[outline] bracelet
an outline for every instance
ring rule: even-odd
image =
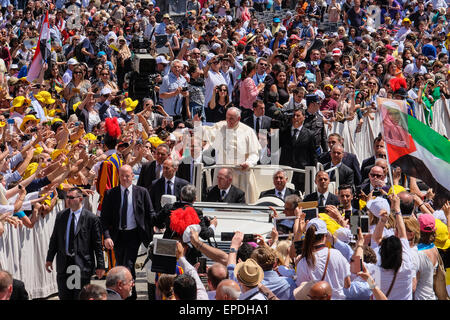
[[[197,248],[197,250],[200,250],[203,246],[203,242],[200,242],[200,244]]]
[[[425,203],[423,202],[417,207],[419,208],[423,205],[425,205]]]

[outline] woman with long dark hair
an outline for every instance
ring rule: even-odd
[[[289,101],[290,96],[288,90],[288,79],[287,74],[285,71],[281,71],[276,75],[274,84],[271,85],[270,90],[272,92],[277,93],[279,97],[279,101],[278,102],[282,105],[283,105]]]
[[[413,286],[413,278],[415,275],[410,245],[407,237],[405,223],[404,223],[400,207],[400,198],[394,194],[390,196],[392,213],[395,217],[396,234],[383,239],[383,233],[384,227],[388,219],[388,214],[384,209],[379,212],[380,218],[372,237],[372,241],[379,243],[379,263],[374,271],[379,273],[380,288],[389,300],[412,300]],[[359,248],[357,248],[354,255],[357,255]],[[354,264],[359,264],[359,261],[353,261]],[[358,268],[356,265],[351,268]]]
[[[211,122],[213,123],[225,120],[226,116],[226,112],[228,108],[232,106],[232,104],[229,98],[228,92],[228,88],[226,84],[222,84],[215,87],[213,95],[211,100],[209,101],[208,106],[205,110],[206,122]]]
[[[326,223],[318,217],[310,220],[306,226],[306,233],[303,242],[302,252],[300,260],[297,265],[297,277],[296,284],[299,285],[303,282],[314,280],[318,281],[323,280],[328,282],[332,288],[332,299],[337,300],[346,299],[343,289],[349,287],[351,283],[350,276],[350,266],[346,258],[337,249],[331,249],[326,246],[326,241],[328,232]],[[304,219],[304,217],[299,219]]]

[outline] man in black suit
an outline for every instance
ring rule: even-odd
[[[160,144],[156,149],[155,156],[155,160],[151,162],[148,162],[143,165],[142,166],[139,177],[137,182],[137,186],[145,187],[150,193],[153,180],[161,179],[163,170],[163,162],[169,157],[170,153],[170,147],[166,144]]]
[[[68,208],[58,213],[55,222],[53,232],[51,236],[45,266],[47,272],[51,272],[53,269],[52,263],[56,254],[56,265],[58,292],[59,300],[78,300],[81,289],[85,285],[89,283],[94,270],[98,278],[102,278],[105,272],[104,258],[102,249],[101,226],[99,218],[89,211],[83,208],[83,192],[78,188],[72,188],[67,192],[66,201]]]
[[[150,194],[153,206],[157,213],[161,208],[161,201],[162,195],[175,195],[178,201],[180,198],[181,190],[183,186],[184,186],[190,183],[183,179],[177,177],[175,174],[178,168],[178,163],[171,159],[166,159],[163,164],[163,176],[159,179],[153,181]]]
[[[304,126],[313,132],[314,137],[315,141],[315,145],[318,151],[315,151],[319,154],[328,151],[326,131],[323,118],[319,113],[320,103],[320,98],[315,94],[309,94],[304,97],[307,103],[307,110],[305,111],[305,115]]]
[[[223,168],[219,170],[217,177],[217,185],[209,188],[207,191],[203,201],[210,202],[240,203],[245,204],[245,192],[238,188],[232,185],[233,173],[230,168]]]
[[[367,165],[363,168],[362,175],[363,180],[362,180],[361,184],[368,181],[366,181],[369,177],[369,173],[371,169],[374,165],[376,165],[377,160],[381,159],[384,160],[387,158],[386,151],[387,150],[383,147],[379,147],[375,153],[375,159],[371,165]]]
[[[339,208],[334,205],[326,205],[325,209],[327,214],[334,219],[341,225],[344,226],[350,222],[350,217],[353,215],[359,215],[359,203],[356,203],[357,207],[353,207],[353,186],[345,184],[341,184],[338,189]],[[343,220],[349,220],[346,222]]]
[[[11,295],[13,290],[13,279],[12,275],[8,272],[3,270],[0,270],[0,300],[10,300]]]
[[[354,186],[354,174],[353,170],[343,163],[344,151],[343,146],[339,144],[335,144],[331,150],[331,161],[324,165],[324,169],[327,170],[336,167],[338,168],[339,180],[339,185],[344,184]],[[335,170],[331,170],[333,171],[329,172],[330,181],[336,181],[336,174]]]
[[[364,194],[364,195],[368,195],[375,189],[382,189],[386,192],[388,192],[390,187],[390,183],[386,180],[386,172],[381,166],[375,165],[370,169],[368,181],[367,180],[359,187],[360,189]]]
[[[286,173],[283,169],[279,169],[274,173],[273,178],[273,183],[275,187],[276,188],[272,189],[261,192],[259,198],[271,196],[277,197],[283,200],[285,200],[286,196],[288,196],[292,194],[298,194],[295,190],[290,188],[286,188],[286,184],[288,180],[288,178]]]
[[[29,296],[27,292],[23,281],[13,278],[12,288],[12,292],[10,297],[9,300],[14,301],[25,300],[29,300]],[[0,269],[0,273],[2,271],[1,267]],[[1,297],[0,300],[2,300]]]
[[[103,230],[105,248],[115,250],[116,264],[127,267],[135,280],[135,264],[139,248],[142,242],[147,248],[153,237],[153,226],[161,226],[154,211],[148,191],[143,187],[131,185],[134,177],[132,169],[129,165],[123,165],[119,171],[119,179],[120,185],[107,191],[105,195],[100,218]],[[132,300],[137,298],[135,287],[133,287]]]
[[[265,108],[264,101],[260,100],[256,100],[253,104],[253,115],[250,116],[242,120],[242,122],[250,127],[255,130],[257,137],[260,131],[261,130],[265,130],[267,134],[270,132],[271,124],[272,119],[264,114],[265,112]]]
[[[365,172],[367,171],[363,170],[367,167],[373,166],[377,157],[377,153],[378,149],[383,148],[385,147],[383,138],[382,138],[381,134],[374,139],[373,146],[374,152],[374,156],[372,156],[363,160],[361,165],[361,169],[362,181],[363,181],[368,178],[368,172],[370,171],[370,167],[365,175]]]
[[[350,153],[344,151],[344,156],[341,162],[353,170],[354,176],[354,185],[360,185],[362,181],[360,167],[359,162],[355,154]],[[339,144],[344,145],[344,139],[337,133],[331,133],[328,137],[327,143],[330,150],[335,144]],[[321,153],[318,157],[318,161],[324,165],[329,162],[331,162],[331,158],[330,151],[329,151]]]
[[[328,187],[330,182],[330,179],[328,173],[324,171],[317,171],[315,178],[315,182],[317,187],[317,191],[305,196],[303,200],[304,202],[313,201],[318,201],[318,206],[323,207],[327,205],[331,205],[338,206],[339,204],[339,200],[337,196],[333,194],[328,191]]]
[[[294,168],[303,169],[307,166],[315,166],[317,163],[317,157],[314,133],[308,129],[303,125],[305,118],[305,111],[299,108],[293,110],[292,125],[287,127],[280,132],[280,143],[281,151],[279,164],[282,165],[290,166]],[[295,186],[296,190],[300,190],[303,192],[305,189],[305,175],[294,173],[292,178],[292,182]]]

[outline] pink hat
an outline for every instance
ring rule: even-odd
[[[290,40],[296,40],[300,41],[301,39],[298,35],[294,34],[290,36]]]
[[[396,49],[391,45],[389,44],[385,46],[387,48],[385,49],[394,50]]]
[[[436,230],[436,224],[434,216],[430,214],[421,214],[418,218],[419,223],[420,227],[420,231],[425,232],[432,232]]]

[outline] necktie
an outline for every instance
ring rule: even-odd
[[[225,190],[221,190],[221,196],[222,202],[224,200],[226,193],[226,191]]]
[[[321,194],[319,198],[319,204],[317,205],[321,206],[324,206],[325,199],[323,194]]]
[[[161,176],[161,166],[160,164],[156,164],[156,177],[158,180]]]
[[[75,227],[75,215],[73,212],[71,215],[72,217],[71,222],[69,228],[69,236],[68,249],[68,253],[71,255],[75,254],[74,253],[74,245]]]
[[[277,196],[280,198],[282,198],[282,194],[281,191],[277,191]]]
[[[296,127],[294,130],[293,138],[296,139],[298,131],[299,131]]]
[[[173,194],[171,185],[172,183],[169,179],[167,182],[167,193],[168,195],[172,195]]]
[[[127,217],[128,199],[128,189],[125,189],[124,195],[122,203],[121,214],[121,227],[122,229],[126,229],[127,225]]]
[[[256,134],[258,134],[260,129],[260,119],[258,116],[256,119],[256,127],[255,125]]]

